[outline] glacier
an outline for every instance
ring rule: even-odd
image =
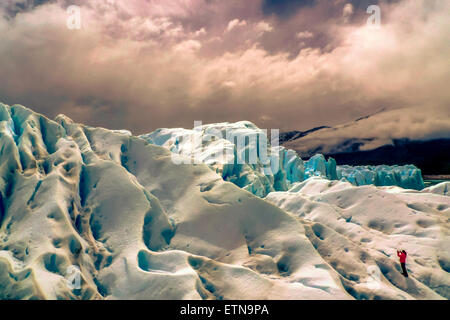
[[[376,166],[350,166],[342,165],[337,167],[337,177],[340,179],[344,178],[344,179],[357,186],[365,185],[386,186],[398,186],[407,189],[421,190],[425,187],[420,168],[419,170],[415,165],[395,166],[380,165]]]
[[[343,278],[343,283],[350,286],[355,290],[353,295],[358,299],[364,299],[377,292],[389,293],[393,299],[404,299],[385,285],[389,283],[411,294],[412,287],[422,299],[436,299],[435,292],[448,299],[450,292],[450,266],[443,257],[449,255],[450,235],[447,230],[449,222],[444,222],[449,216],[450,200],[445,192],[450,185],[448,181],[430,190],[417,191],[393,186],[377,187],[373,185],[355,186],[345,181],[332,181],[319,177],[314,177],[303,182],[298,182],[287,192],[274,192],[269,194],[266,200],[293,214],[303,221],[307,235],[320,254]],[[405,248],[408,253],[407,265],[414,278],[419,279],[420,285],[414,285],[399,274],[400,266],[394,263],[397,248]],[[351,285],[367,276],[370,271],[387,280],[365,288]]]
[[[238,186],[260,197],[264,197],[272,191],[287,191],[293,183],[303,181],[311,177],[322,177],[332,180],[340,180],[347,181],[357,186],[372,184],[378,186],[399,186],[405,188],[419,190],[424,189],[424,184],[420,169],[412,165],[402,166],[338,166],[333,158],[326,159],[322,154],[316,154],[307,161],[303,161],[294,150],[287,149],[277,144],[272,145],[267,136],[267,132],[247,120],[234,123],[220,123],[194,126],[194,129],[174,128],[169,129],[164,128],[139,136],[149,142],[166,148],[172,152],[187,157],[193,162],[205,163],[222,176],[224,180],[232,182]],[[255,153],[255,161],[238,161],[248,159],[252,149]],[[267,165],[266,157],[272,162],[271,169]],[[266,150],[267,157],[261,150]]]
[[[21,106],[8,106],[0,104],[0,299],[308,299],[348,299],[352,298],[343,288],[338,278],[311,245],[300,222],[286,212],[222,179],[205,164],[175,165],[169,151],[127,133],[79,125],[62,115],[52,121]],[[79,270],[80,287],[72,287],[69,281],[74,270]]]
[[[143,137],[137,137],[125,130],[111,130],[78,124],[62,114],[51,120],[22,106],[0,104],[0,299],[450,299],[450,237],[448,225],[450,214],[449,182],[418,191],[397,186],[355,185],[339,178],[339,169],[332,160],[318,156],[304,163],[293,151],[277,146],[270,148],[277,165],[269,165],[260,157],[251,165],[234,163],[235,158],[249,155],[249,147],[240,153],[230,141],[211,139],[210,145],[197,154],[205,157],[187,164],[192,145],[177,143],[173,136],[192,133],[177,129],[163,129]],[[402,277],[395,252],[399,248],[407,249],[410,278]],[[220,163],[209,147],[229,148],[233,163]],[[234,125],[242,132],[259,130],[247,121]],[[71,280],[75,274],[80,283],[74,286]],[[225,130],[230,124],[214,125]],[[186,154],[171,150],[186,148]]]

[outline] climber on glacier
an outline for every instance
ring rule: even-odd
[[[402,274],[406,277],[408,277],[408,274],[406,268],[406,260],[407,254],[405,250],[400,250],[402,251],[397,250],[397,254],[400,259],[400,263],[402,268]]]

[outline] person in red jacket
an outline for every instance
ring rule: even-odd
[[[397,254],[400,259],[400,263],[402,268],[402,274],[406,277],[408,277],[408,274],[406,268],[406,260],[407,254],[405,250],[400,251],[398,250],[397,249]]]

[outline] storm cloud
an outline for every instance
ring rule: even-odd
[[[289,16],[296,13],[299,10],[304,7],[311,6],[315,4],[316,0],[263,0],[262,7],[264,14],[276,14],[282,16]]]
[[[447,88],[450,81],[449,2],[444,0],[426,1],[377,1],[381,8],[381,26],[377,28],[366,24],[368,15],[363,1],[279,1],[259,0],[239,1],[193,0],[147,1],[94,0],[88,1],[9,1],[0,3],[0,100],[8,104],[22,104],[51,117],[63,113],[79,122],[116,129],[128,129],[135,133],[148,132],[160,127],[192,127],[194,121],[215,122],[249,120],[264,128],[305,130],[318,125],[334,125],[352,120],[380,110],[404,109],[406,114],[428,108],[439,112],[423,113],[426,118],[449,113],[450,92]],[[69,14],[66,9],[71,3],[81,6],[81,30],[69,30],[66,25]],[[425,130],[434,131],[432,125]]]

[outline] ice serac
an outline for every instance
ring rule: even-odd
[[[332,179],[336,178],[336,165],[331,158],[328,162],[320,154],[305,164],[295,151],[271,144],[267,133],[248,121],[242,121],[235,123],[218,123],[198,126],[191,130],[182,128],[170,129],[159,129],[151,133],[139,136],[149,142],[167,148],[172,152],[190,158],[194,162],[205,163],[222,176],[224,180],[231,182],[244,189],[260,197],[264,197],[272,191],[285,191],[289,189],[292,183],[302,181],[311,176],[323,176]]]
[[[235,123],[220,123],[196,126],[193,130],[180,128],[170,129],[159,129],[151,133],[139,136],[149,142],[167,148],[173,153],[180,154],[190,159],[194,162],[207,164],[225,180],[231,182],[260,197],[264,197],[269,193],[275,191],[286,191],[296,182],[300,182],[311,177],[322,177],[332,180],[344,179],[355,185],[366,185],[371,184],[379,186],[392,185],[419,190],[424,187],[421,171],[413,166],[372,166],[360,167],[338,166],[333,158],[326,159],[322,154],[316,154],[307,161],[303,161],[295,151],[279,146],[271,145],[269,139],[265,139],[267,133],[249,121],[243,121]],[[273,162],[271,166],[267,166],[267,157]]]
[[[421,170],[413,165],[397,166],[389,166],[382,165],[378,166],[337,166],[337,177],[340,179],[344,178],[344,179],[357,186],[364,185],[387,186],[398,186],[407,189],[411,189],[420,190],[424,188],[424,182],[422,177]]]
[[[316,154],[316,155],[312,157],[307,161],[305,165],[305,177],[312,177],[317,176],[327,178],[331,180],[337,180],[336,163],[333,158],[329,158],[327,162],[324,156],[320,154]],[[295,182],[302,181],[303,180],[299,180]]]
[[[267,151],[267,157],[271,155],[270,145],[264,131],[258,128],[248,120],[235,123],[221,123],[198,126],[191,130],[187,129],[159,129],[151,133],[140,136],[150,142],[168,149],[172,152],[192,159],[192,163],[204,163],[211,167],[214,171],[221,175],[224,180],[231,182],[258,196],[263,197],[273,190],[287,190],[286,173],[272,170],[261,157],[261,152]],[[291,154],[287,157],[277,156],[277,161],[290,161]],[[295,168],[290,177],[294,177],[297,173]]]
[[[351,299],[335,272],[316,251],[306,236],[303,224],[294,216],[222,179],[205,164],[174,164],[172,152],[122,131],[118,132],[76,124],[63,115],[52,121],[24,107],[0,105],[0,183],[1,205],[0,234],[0,299]],[[79,275],[80,283],[72,282],[74,275]]]

